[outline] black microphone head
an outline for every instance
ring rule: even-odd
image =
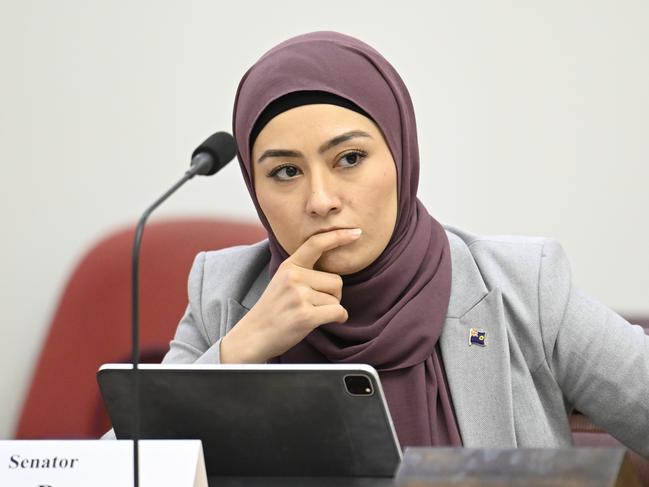
[[[200,145],[196,148],[192,154],[192,166],[200,162],[202,167],[197,174],[206,175],[210,175],[214,174],[221,169],[234,158],[236,151],[236,146],[235,141],[232,135],[226,132],[217,132],[210,136]],[[211,159],[211,164],[206,163],[205,159]]]

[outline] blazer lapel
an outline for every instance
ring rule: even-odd
[[[223,336],[231,330],[233,326],[241,320],[249,310],[236,300],[232,298],[228,298],[227,303],[225,320],[223,322],[223,328],[221,331],[221,336]]]
[[[448,313],[440,339],[442,357],[461,436],[465,447],[516,447],[516,441],[513,417],[509,348],[501,291],[496,287],[488,290],[466,244],[455,235],[450,234],[452,261],[452,287]],[[470,329],[484,331],[485,345],[470,345]]]
[[[223,336],[238,322],[242,319],[257,301],[267,286],[269,281],[268,270],[268,264],[261,271],[244,297],[241,303],[232,298],[228,298],[227,305],[226,315],[223,321],[223,328],[220,335]]]
[[[500,290],[494,289],[464,315],[458,318],[447,318],[441,338],[441,349],[449,387],[464,447],[516,447],[516,442],[514,429],[508,342]],[[471,328],[485,332],[485,346],[469,345]]]

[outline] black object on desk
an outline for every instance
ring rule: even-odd
[[[191,365],[140,365],[140,439],[202,439],[207,472],[211,483],[222,485],[329,485],[333,486],[390,485],[401,458],[400,448],[377,373],[367,365],[345,364]],[[107,364],[96,375],[117,439],[129,438],[133,423],[132,392],[129,374],[131,364]]]

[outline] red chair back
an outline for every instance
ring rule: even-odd
[[[81,260],[66,284],[40,354],[15,435],[17,439],[62,438],[97,438],[110,427],[96,383],[96,372],[103,363],[130,361],[131,338],[131,255],[134,229],[132,227],[109,235],[92,248]],[[258,241],[267,236],[262,226],[214,219],[180,219],[148,223],[143,235],[140,268],[140,343],[143,362],[159,362],[166,352],[187,304],[187,277],[194,258],[198,252]]]

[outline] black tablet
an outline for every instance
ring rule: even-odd
[[[296,477],[392,477],[401,459],[400,447],[376,370],[364,364],[305,364],[204,365],[142,364],[139,368],[140,400],[140,439],[202,439],[208,476]],[[105,364],[96,375],[117,439],[130,439],[134,415],[132,369],[131,364]]]

